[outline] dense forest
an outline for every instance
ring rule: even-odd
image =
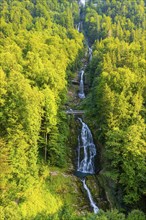
[[[85,24],[88,36],[91,41],[95,41],[93,48],[93,59],[88,70],[89,71],[88,75],[91,88],[87,103],[88,110],[88,114],[91,120],[96,118],[96,122],[95,126],[96,134],[103,146],[105,175],[111,179],[116,190],[117,198],[128,206],[128,204],[134,205],[136,202],[145,197],[146,187],[146,169],[145,158],[146,154],[145,143],[145,116],[144,104],[145,80],[145,56],[146,52],[145,49],[144,16],[144,1],[124,1],[105,1],[105,4],[101,3],[97,3],[96,7],[91,7],[86,9],[87,11],[85,19]]]
[[[84,8],[78,1],[70,0],[0,0],[1,19],[0,28],[1,32],[0,45],[1,56],[0,63],[0,101],[1,107],[0,118],[0,189],[1,193],[0,204],[0,219],[5,220],[33,219],[52,220],[119,220],[145,220],[146,184],[146,163],[145,128],[145,68],[146,64],[145,57],[145,12],[144,0],[101,0],[87,1]],[[106,183],[113,192],[116,201],[110,209],[100,210],[99,214],[94,214],[89,211],[81,212],[76,208],[78,201],[73,191],[73,175],[65,175],[71,165],[71,145],[69,141],[70,129],[68,117],[65,113],[68,98],[67,94],[72,77],[76,74],[79,69],[86,50],[86,43],[85,36],[93,50],[93,57],[86,69],[86,80],[88,84],[87,97],[82,101],[82,105],[85,109],[86,113],[85,117],[93,131],[94,139],[100,143],[100,165],[102,178],[106,179]],[[80,15],[83,23],[83,33],[78,31],[76,27],[80,20]]]

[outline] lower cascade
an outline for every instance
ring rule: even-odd
[[[90,175],[95,173],[94,164],[94,158],[96,155],[96,150],[95,146],[93,142],[93,138],[90,130],[88,126],[83,122],[81,118],[79,118],[80,121],[82,125],[81,133],[78,138],[78,151],[77,172],[79,172],[86,175],[90,174]],[[90,202],[90,204],[93,209],[94,213],[97,213],[99,210],[99,208],[98,208],[93,200],[91,193],[85,182],[85,175],[83,175],[84,177],[83,179],[81,179],[84,188],[87,192],[88,197]]]
[[[94,158],[96,155],[96,150],[95,146],[93,142],[93,138],[90,130],[86,124],[79,118],[80,122],[82,123],[82,127],[81,134],[78,138],[78,166],[77,171],[81,171],[80,172],[93,174],[95,173],[94,168]],[[80,154],[82,153],[83,155]]]

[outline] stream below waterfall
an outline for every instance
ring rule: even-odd
[[[96,205],[93,199],[90,191],[86,184],[85,179],[84,179],[80,181],[84,182],[83,183],[83,186],[84,188],[87,192],[91,207],[92,207],[95,214],[97,214],[99,210],[99,209]]]

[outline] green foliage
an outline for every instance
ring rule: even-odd
[[[70,208],[65,205],[59,212],[54,215],[50,216],[47,219],[45,215],[42,215],[37,218],[35,218],[35,220],[39,219],[54,220],[69,220],[67,219],[74,220],[145,220],[145,214],[142,212],[138,210],[134,210],[130,213],[129,213],[128,217],[125,217],[125,214],[121,213],[116,210],[113,210],[105,212],[101,210],[100,211],[98,214],[91,214],[91,213],[84,216],[79,216],[74,213],[70,210]]]
[[[1,163],[0,174],[0,184],[1,196],[0,219],[49,219],[60,220],[89,219],[110,220],[125,219],[124,215],[115,210],[105,212],[101,211],[99,215],[89,214],[85,216],[78,216],[70,207],[77,199],[73,191],[72,178],[67,176],[66,181],[63,172],[52,181],[48,170],[49,165],[63,168],[68,166],[67,156],[69,152],[66,145],[68,133],[68,126],[63,106],[66,100],[67,86],[67,81],[79,65],[79,59],[82,55],[83,45],[83,35],[73,28],[79,21],[79,10],[77,1],[57,0],[49,1],[45,0],[41,1],[36,0],[18,1],[2,0],[0,4],[1,14],[1,23],[0,27],[1,33],[0,48],[1,54],[0,65],[1,63],[0,76],[1,81],[0,96],[1,111],[0,116],[0,159]],[[144,1],[127,2],[127,1],[112,1],[102,4],[99,0],[96,7],[91,3],[86,9],[86,14],[84,25],[91,44],[95,41],[93,59],[88,70],[90,74],[88,78],[90,83],[93,87],[87,99],[89,116],[96,121],[96,133],[103,142],[105,149],[105,172],[116,184],[117,190],[123,188],[123,200],[128,204],[139,200],[145,191],[145,162],[143,105],[144,99],[145,43],[143,30],[144,26]],[[142,212],[135,210],[128,215],[127,219],[143,220],[145,216]]]
[[[132,212],[128,214],[127,220],[145,220],[146,218],[145,214],[139,210],[133,210]]]
[[[146,170],[145,157],[146,159],[145,142],[144,100],[145,82],[145,72],[144,68],[145,58],[145,50],[143,46],[145,42],[144,38],[145,32],[143,27],[144,21],[141,15],[137,22],[135,18],[139,13],[139,8],[144,17],[144,11],[142,8],[144,4],[144,1],[137,1],[133,2],[121,1],[105,1],[104,4],[97,2],[97,7],[87,8],[86,11],[85,26],[91,43],[95,41],[93,48],[93,58],[88,69],[88,77],[91,88],[89,95],[86,102],[88,110],[88,117],[92,120],[95,125],[95,133],[104,146],[103,152],[104,161],[105,175],[113,181],[113,185],[115,185],[115,194],[120,203],[124,201],[127,204],[136,204],[145,194]],[[117,195],[120,189],[122,192],[120,197]]]
[[[93,3],[87,8],[86,13],[85,21],[86,33],[89,38],[90,42],[92,43],[97,39],[104,39],[112,36],[116,38],[117,37],[121,40],[130,41],[130,42],[141,38],[142,30],[144,29],[145,23],[144,16],[145,18],[144,11],[144,1],[131,1],[127,2],[127,0],[123,0],[123,1],[118,0],[108,1],[104,0],[102,1],[96,1],[96,5],[95,7]]]
[[[84,220],[86,219],[87,220],[118,220],[122,219],[120,220],[125,220],[125,215],[123,213],[119,213],[118,210],[113,210],[105,212],[102,210],[100,210],[98,214],[89,214],[85,217],[81,218]]]
[[[23,202],[20,205],[20,207],[23,218],[30,218],[30,219],[36,216],[37,216],[38,213],[42,213],[44,212],[47,214],[45,215],[53,214],[57,211],[58,211],[61,206],[62,206],[62,202],[60,198],[51,194],[47,188],[48,187],[44,186],[42,180],[39,184],[32,188],[28,188],[24,195],[27,199]]]
[[[68,132],[68,127],[66,123],[66,117],[63,111],[63,105],[66,99],[68,73],[71,69],[76,68],[76,61],[83,47],[83,35],[77,32],[74,28],[74,15],[78,13],[78,4],[73,1],[31,1],[21,1],[17,0],[13,1],[1,1],[1,38],[0,43],[1,57],[0,62],[1,66],[0,73],[1,82],[0,95],[1,112],[0,129],[1,136],[0,143],[1,155],[0,153],[1,167],[1,187],[0,185],[1,194],[2,214],[5,219],[26,219],[33,218],[38,215],[47,215],[52,214],[58,211],[62,205],[62,201],[57,196],[53,196],[44,185],[46,178],[43,178],[42,185],[37,183],[42,179],[39,175],[39,157],[42,156],[46,163],[62,167],[67,166],[67,156],[66,143]]]

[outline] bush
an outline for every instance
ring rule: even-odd
[[[132,212],[128,214],[127,220],[146,220],[146,216],[142,211],[138,210],[133,210]]]

